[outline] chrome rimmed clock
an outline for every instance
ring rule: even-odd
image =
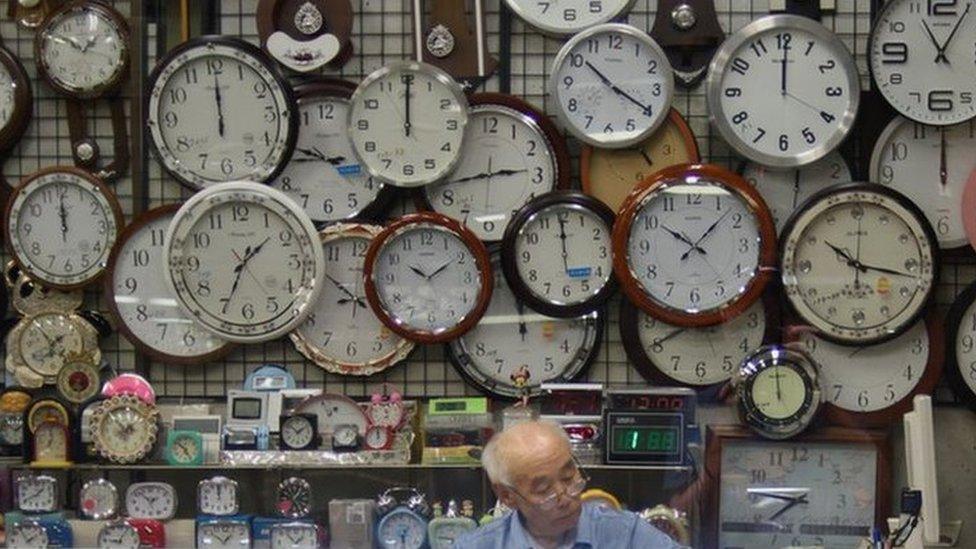
[[[560,0],[556,1],[522,0],[506,0],[507,6],[528,24],[546,33],[556,35],[572,35],[589,27],[610,21],[626,14],[636,0]]]
[[[779,440],[794,437],[809,427],[821,406],[822,396],[820,375],[816,364],[810,356],[798,346],[772,346],[762,347],[745,357],[732,378],[736,392],[740,417],[752,430],[766,438]]]

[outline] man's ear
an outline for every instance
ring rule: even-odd
[[[492,488],[498,500],[508,507],[513,509],[516,508],[515,494],[512,489],[502,484],[495,483],[492,484]]]

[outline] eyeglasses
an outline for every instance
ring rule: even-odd
[[[546,511],[551,510],[555,508],[561,495],[565,495],[570,498],[576,498],[584,491],[590,479],[589,475],[583,470],[574,455],[573,460],[575,467],[575,471],[573,479],[563,486],[552,491],[542,496],[530,498],[522,494],[514,486],[509,486],[517,495],[527,502],[540,509]]]

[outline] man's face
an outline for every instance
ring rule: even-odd
[[[552,441],[555,443],[542,445],[537,452],[518,464],[518,471],[512,470],[515,492],[502,486],[500,495],[504,503],[510,507],[517,508],[526,520],[530,529],[537,534],[551,536],[559,535],[575,527],[578,521],[581,507],[579,496],[573,497],[566,495],[566,491],[578,478],[578,471],[567,444],[561,441]],[[553,492],[560,494],[551,508],[537,505]]]

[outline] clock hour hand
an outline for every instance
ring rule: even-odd
[[[426,276],[427,280],[431,280],[435,276],[445,270],[454,260],[449,260],[439,267],[433,271],[427,278]]]
[[[947,172],[946,138],[945,133],[945,126],[940,127],[940,178],[941,188],[944,190],[946,186],[948,173]]]
[[[404,108],[405,114],[404,128],[405,136],[410,136],[411,125],[410,96],[412,80],[412,76],[408,75],[405,82],[406,87],[404,99],[405,104]]]
[[[962,15],[960,16],[945,42],[942,46],[938,48],[939,52],[934,62],[938,62],[940,57],[947,65],[949,61],[945,55],[945,52],[954,36],[958,30],[966,16],[970,10],[972,4],[968,2]]]
[[[460,178],[450,181],[450,183],[461,183],[475,180],[486,179],[497,176],[508,176],[526,172],[529,170],[523,169],[504,169],[493,172],[484,172],[473,175]]]
[[[565,231],[565,225],[566,221],[557,215],[557,220],[559,224],[560,230],[559,236],[561,245],[561,253],[564,265],[564,271],[567,272],[569,271],[568,264],[568,253],[566,244],[567,238]]]
[[[366,304],[362,300],[362,299],[356,296],[342,285],[342,284],[330,275],[326,274],[326,278],[327,278],[342,292],[348,296],[348,298],[338,300],[337,304],[344,304],[350,302],[356,302],[360,306],[365,308]]]
[[[731,210],[727,210],[726,213],[721,216],[710,226],[706,230],[681,257],[681,260],[685,260],[690,254],[696,248],[710,235],[725,218]]]
[[[802,495],[791,499],[788,504],[783,507],[771,516],[768,520],[770,522],[774,521],[785,513],[790,509],[797,505],[802,504],[809,504],[806,493]]]
[[[428,279],[428,276],[418,267],[413,265],[409,265],[408,268],[413,272],[419,276],[425,279]]]
[[[857,261],[849,255],[847,251],[832,244],[826,241],[823,242],[834,251],[838,255],[845,260],[846,264],[857,269],[858,265]]]
[[[638,147],[638,148],[633,149],[635,150],[639,153],[648,166],[653,166],[653,161],[643,148]]]
[[[59,216],[63,242],[66,242],[66,236],[68,231],[67,222],[67,211],[64,202],[65,193],[61,193],[59,197],[59,208],[58,212]]]
[[[788,92],[787,91],[787,74],[788,54],[789,48],[788,44],[784,44],[783,51],[783,56],[781,62],[781,94],[785,96]]]
[[[664,225],[661,225],[665,230],[675,238],[680,241],[686,244],[690,245],[704,255],[708,255],[703,249],[698,246],[682,233],[678,232]]]
[[[518,321],[519,326],[518,331],[520,335],[523,342],[525,341],[527,330],[526,324],[524,318],[524,304],[519,300],[517,298],[515,302],[519,320]]]
[[[930,40],[937,51],[937,56],[934,62],[937,63],[942,59],[945,59],[942,49],[938,42],[927,23],[924,19],[921,20],[921,24]]]
[[[600,80],[616,94],[625,98],[642,109],[642,113],[647,116],[652,116],[652,111],[651,106],[645,105],[611,82],[607,77],[588,61],[584,63],[597,75]]]
[[[214,77],[215,103],[216,101],[218,120],[218,132],[220,137],[223,138],[225,133],[225,127],[222,109],[222,97],[220,91],[220,86],[217,72]]]

